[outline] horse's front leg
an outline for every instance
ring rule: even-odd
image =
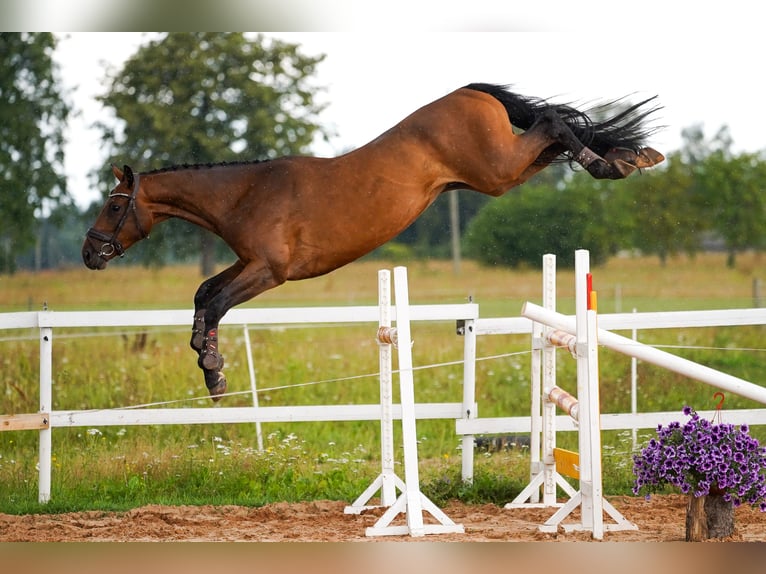
[[[205,319],[205,326],[206,332],[203,338],[202,348],[199,353],[198,366],[203,370],[206,386],[212,399],[216,401],[220,400],[221,395],[225,394],[227,387],[227,381],[222,371],[224,364],[224,359],[219,350],[218,343],[218,322],[211,319]]]
[[[215,295],[206,299],[200,298],[199,304],[204,304],[204,308],[199,305],[195,296],[195,324],[193,330],[192,347],[199,352],[198,365],[203,371],[206,385],[213,401],[218,401],[226,391],[228,381],[222,372],[224,360],[219,347],[219,322],[229,309],[283,282],[283,280],[278,280],[267,266],[252,264],[248,265],[236,264],[208,282],[208,293],[212,293],[215,286]],[[202,329],[201,338],[196,329]],[[199,349],[194,346],[198,341]],[[223,275],[227,280],[222,280]]]
[[[205,320],[206,311],[211,300],[220,293],[222,289],[241,273],[244,266],[239,260],[236,263],[217,275],[203,282],[198,289],[194,297],[195,309],[190,345],[196,352],[201,353],[204,347],[208,331]]]

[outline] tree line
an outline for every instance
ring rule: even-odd
[[[542,253],[555,252],[565,266],[576,248],[588,248],[596,264],[623,250],[656,255],[663,264],[671,255],[713,248],[725,249],[731,266],[740,251],[766,248],[766,159],[762,153],[732,153],[732,141],[725,126],[709,140],[698,125],[684,129],[682,149],[670,152],[662,166],[617,182],[597,180],[564,165],[552,165],[523,186],[496,200],[468,190],[456,192],[463,255],[491,265],[539,265]],[[286,155],[309,154],[314,139],[329,136],[319,119],[322,108],[313,74],[324,56],[305,56],[297,45],[257,36],[238,34],[186,33],[165,35],[148,42],[111,75],[100,102],[114,113],[115,124],[99,126],[107,154],[115,163],[130,157],[142,172],[173,164],[265,159]],[[99,211],[101,200],[81,211],[72,200],[63,177],[63,132],[72,111],[58,83],[52,56],[57,41],[53,35],[1,33],[0,48],[0,177],[0,272],[11,272],[19,267],[39,269],[80,264],[80,249],[85,231]],[[183,221],[171,220],[154,229],[151,240],[139,243],[130,251],[130,261],[154,266],[199,260],[203,274],[210,274],[215,261],[231,261],[233,256],[218,238]],[[391,258],[449,257],[452,229],[447,197],[442,197],[407,230],[372,255]],[[107,166],[92,178],[105,195],[114,184]]]

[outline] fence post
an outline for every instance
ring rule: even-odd
[[[243,324],[243,332],[247,358],[248,368],[252,394],[253,407],[258,410],[259,402],[253,356],[248,324]],[[263,441],[262,426],[260,421],[255,421],[257,444],[259,452],[262,452],[264,448]]]
[[[40,327],[40,370],[39,395],[40,413],[50,413],[52,409],[52,347],[53,329],[49,327]],[[51,496],[51,485],[52,427],[39,430],[39,449],[38,472],[39,479],[38,488],[38,499],[40,503],[47,503]]]
[[[478,416],[475,410],[475,393],[477,338],[475,328],[475,321],[471,319],[464,322],[464,353],[463,376],[463,410],[462,415],[464,419],[474,419]],[[467,483],[473,483],[474,463],[474,435],[463,435],[461,444],[462,466],[462,480]]]
[[[636,415],[638,412],[637,400],[638,384],[637,358],[631,356],[631,414]],[[631,430],[633,450],[636,450],[638,445],[638,430],[635,425]],[[638,341],[638,330],[634,327],[631,331],[631,339],[634,341]],[[633,313],[637,312],[637,308],[633,308]]]

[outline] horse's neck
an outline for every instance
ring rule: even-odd
[[[186,220],[218,234],[225,216],[225,212],[219,202],[215,201],[217,188],[223,185],[205,169],[191,170],[182,170],[153,173],[143,176],[146,196],[151,207],[156,222],[175,217]]]

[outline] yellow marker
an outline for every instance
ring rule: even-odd
[[[592,290],[589,294],[588,310],[592,310],[597,311],[597,292]]]
[[[580,467],[580,461],[578,453],[558,448],[554,448],[553,453],[554,460],[556,464],[556,471],[563,475],[575,479],[579,479],[580,475],[579,471]]]

